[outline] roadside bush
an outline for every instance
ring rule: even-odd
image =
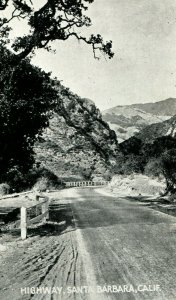
[[[173,202],[176,201],[176,190],[174,193],[170,195],[169,200]]]
[[[29,170],[26,174],[23,173],[18,166],[14,166],[14,167],[10,169],[6,175],[7,183],[15,192],[20,192],[26,190],[28,190],[35,186],[36,184],[43,189],[45,189],[45,185],[47,190],[51,187],[50,186],[53,188],[57,188],[61,186],[61,182],[56,175],[49,170],[42,167],[35,166]]]
[[[25,175],[23,174],[18,166],[14,166],[7,172],[6,177],[7,182],[15,192],[19,192],[23,190],[23,189],[27,187],[27,179]]]
[[[92,176],[92,170],[90,169],[85,168],[81,170],[80,173],[82,177],[86,180],[91,180]]]
[[[39,179],[38,180],[34,186],[33,189],[41,192],[45,192],[48,188],[49,190],[49,181],[46,177],[42,177]]]
[[[1,184],[0,185],[0,195],[6,195],[10,193],[10,187],[7,183],[3,183]]]
[[[61,187],[62,184],[58,177],[53,173],[49,170],[44,168],[39,168],[37,169],[33,169],[29,175],[30,179],[30,184],[32,185],[33,189],[35,189],[39,191],[44,191],[52,189],[56,189],[60,187]]]
[[[106,181],[110,181],[112,177],[112,175],[110,171],[109,170],[105,170],[107,171],[103,174],[103,179]]]
[[[145,167],[144,171],[145,175],[149,176],[153,176],[158,177],[162,174],[162,170],[161,163],[160,159],[153,158],[149,160]]]

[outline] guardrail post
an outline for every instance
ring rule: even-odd
[[[39,201],[40,195],[36,194],[36,201]]]
[[[26,239],[27,235],[27,209],[25,207],[21,207],[21,236],[22,240]]]
[[[41,209],[42,207],[42,214],[43,214],[48,211],[48,199],[47,201],[43,203]],[[47,214],[44,218],[44,220],[45,222],[48,218],[48,212]]]

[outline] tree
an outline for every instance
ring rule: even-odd
[[[151,143],[144,143],[142,148],[141,150],[141,154],[145,157],[147,161],[152,157],[158,158],[159,157],[167,150],[170,150],[175,148],[176,146],[176,140],[174,137],[167,135],[169,136],[164,136],[157,138]]]
[[[16,170],[16,167],[24,172],[30,167],[33,161],[33,145],[43,128],[47,126],[49,118],[54,108],[59,105],[58,90],[55,85],[59,85],[59,81],[52,81],[49,75],[30,65],[30,59],[36,49],[44,49],[48,51],[52,50],[51,45],[53,41],[65,41],[71,38],[75,38],[91,46],[93,51],[94,57],[98,58],[98,51],[111,58],[113,57],[112,46],[112,41],[104,42],[100,34],[95,35],[93,34],[88,38],[80,33],[81,28],[91,26],[91,19],[85,15],[88,5],[94,2],[94,0],[48,0],[44,1],[26,0],[0,0],[0,11],[3,12],[3,17],[0,17],[0,55],[1,59],[0,64],[0,147],[1,181],[10,169]],[[8,35],[14,30],[10,26],[13,19],[17,22],[23,21],[28,24],[28,31],[23,35],[18,37],[12,42]],[[64,108],[60,107],[61,111]]]
[[[151,158],[148,162],[145,167],[145,174],[150,176],[151,175],[158,177],[161,175],[165,178],[166,184],[166,193],[164,194],[170,193],[172,193],[171,194],[175,192],[176,178],[176,149],[169,149],[171,150],[166,150],[161,154],[157,157]]]
[[[132,154],[136,155],[140,155],[140,152],[143,145],[142,140],[137,138],[134,136],[132,136],[132,137],[126,140],[120,144],[120,148],[123,154],[124,153],[126,155]]]
[[[163,175],[163,170],[161,161],[160,157],[158,158],[152,158],[148,161],[146,165],[145,164],[144,172],[147,176],[151,176],[158,177],[161,175]]]
[[[171,192],[169,193],[173,193],[175,192],[176,178],[176,149],[172,149],[164,152],[161,156],[161,161],[162,171],[164,176],[166,180],[166,193]]]
[[[138,155],[131,154],[125,155],[119,152],[116,158],[116,163],[112,169],[112,171],[116,174],[125,174],[127,175],[135,173],[139,173],[143,172],[143,168],[144,164],[143,157],[142,157]]]
[[[1,180],[6,179],[5,176],[11,168],[18,166],[22,173],[27,172],[33,162],[33,144],[42,131],[48,124],[52,111],[58,102],[58,97],[57,92],[54,88],[55,82],[50,79],[50,75],[33,66],[28,61],[23,60],[14,70],[10,86],[9,84],[4,85],[3,92],[0,96],[0,150]],[[0,53],[3,54],[4,59],[10,57],[10,53],[6,50],[0,48],[1,52]],[[0,68],[2,63],[0,62]]]
[[[163,136],[154,140],[152,144],[145,144],[143,148],[142,149],[143,156],[144,156],[147,164],[146,167],[146,172],[150,171],[154,174],[162,174],[164,177],[166,181],[166,193],[171,192],[171,194],[174,190],[174,188],[176,181],[176,140],[174,137],[170,136]]]
[[[12,29],[10,26],[10,22],[15,19],[18,21],[25,19],[29,27],[29,33],[27,33],[21,37],[17,37],[11,46],[15,53],[13,57],[13,64],[15,65],[32,53],[37,49],[42,48],[51,51],[51,42],[57,40],[65,41],[72,37],[76,38],[78,41],[82,41],[87,44],[92,46],[94,57],[98,59],[97,50],[112,58],[114,54],[112,51],[112,41],[104,42],[102,36],[99,34],[95,35],[93,34],[88,38],[79,33],[81,28],[91,26],[91,19],[84,14],[88,8],[88,4],[94,3],[94,0],[48,0],[38,8],[34,0],[0,0],[0,8],[4,13],[7,11],[8,5],[11,9],[11,16],[6,18],[2,17],[0,19],[0,40],[2,44],[7,44],[11,42],[8,39],[9,34]]]

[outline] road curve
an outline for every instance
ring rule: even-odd
[[[51,194],[52,199],[50,207],[50,222],[29,229],[27,241],[20,241],[19,231],[9,232],[0,236],[0,242],[4,240],[8,251],[2,252],[0,247],[0,299],[5,300],[112,300],[176,300],[176,258],[175,254],[176,244],[176,218],[149,208],[142,203],[132,200],[128,197],[119,196],[115,197],[105,192],[104,188],[71,188]],[[49,287],[49,292],[45,289]]]

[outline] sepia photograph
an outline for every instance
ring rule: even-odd
[[[0,300],[176,300],[176,86],[176,0],[0,0]]]

